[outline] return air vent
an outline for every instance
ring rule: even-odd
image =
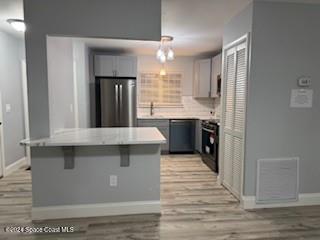
[[[288,158],[284,159],[262,159],[258,160],[257,173],[257,186],[256,203],[267,203],[297,201],[298,197],[299,167],[299,158]]]

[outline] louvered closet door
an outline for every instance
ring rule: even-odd
[[[225,103],[223,109],[223,137],[222,135],[223,153],[222,157],[223,163],[223,183],[235,196],[240,197],[241,193],[241,183],[243,147],[244,120],[245,118],[246,94],[247,68],[246,43],[243,43],[227,51],[225,61],[225,84],[224,91]]]
[[[232,131],[233,127],[234,111],[234,102],[235,80],[235,63],[236,55],[235,49],[231,49],[227,51],[225,69],[226,67],[225,76],[226,85],[225,90],[225,103],[223,123],[224,127],[224,151],[224,163],[223,174],[224,178],[223,178],[225,186],[232,189],[232,176],[233,154],[233,139],[232,135],[228,134],[229,131]]]

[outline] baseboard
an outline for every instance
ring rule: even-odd
[[[94,204],[72,205],[51,206],[47,207],[32,207],[32,220],[60,219],[69,218],[91,217],[108,216],[122,215],[143,214],[161,214],[160,201],[138,201],[134,202],[105,203]]]
[[[19,169],[24,166],[28,166],[27,162],[27,158],[25,157],[22,158],[16,161],[8,166],[5,167],[4,175],[5,177],[11,174]]]
[[[243,208],[247,210],[251,209],[272,208],[290,207],[303,206],[307,206],[320,205],[320,193],[312,193],[310,194],[299,194],[299,196],[298,201],[287,202],[279,203],[261,204],[256,202],[255,196],[242,196],[242,200],[241,203]]]

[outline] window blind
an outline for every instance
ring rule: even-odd
[[[152,101],[157,107],[161,106],[165,107],[166,106],[181,106],[181,89],[182,73],[168,73],[164,76],[162,76],[158,73],[151,73],[146,72],[140,73],[140,77],[139,92],[138,96],[140,106],[149,106]]]

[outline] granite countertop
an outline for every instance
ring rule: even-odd
[[[67,129],[55,134],[51,137],[33,140],[25,140],[21,141],[21,144],[33,147],[50,146],[83,146],[106,145],[126,145],[149,144],[161,144],[166,143],[166,139],[164,137],[157,128],[153,127],[131,127],[127,128],[97,128],[75,129]]]

